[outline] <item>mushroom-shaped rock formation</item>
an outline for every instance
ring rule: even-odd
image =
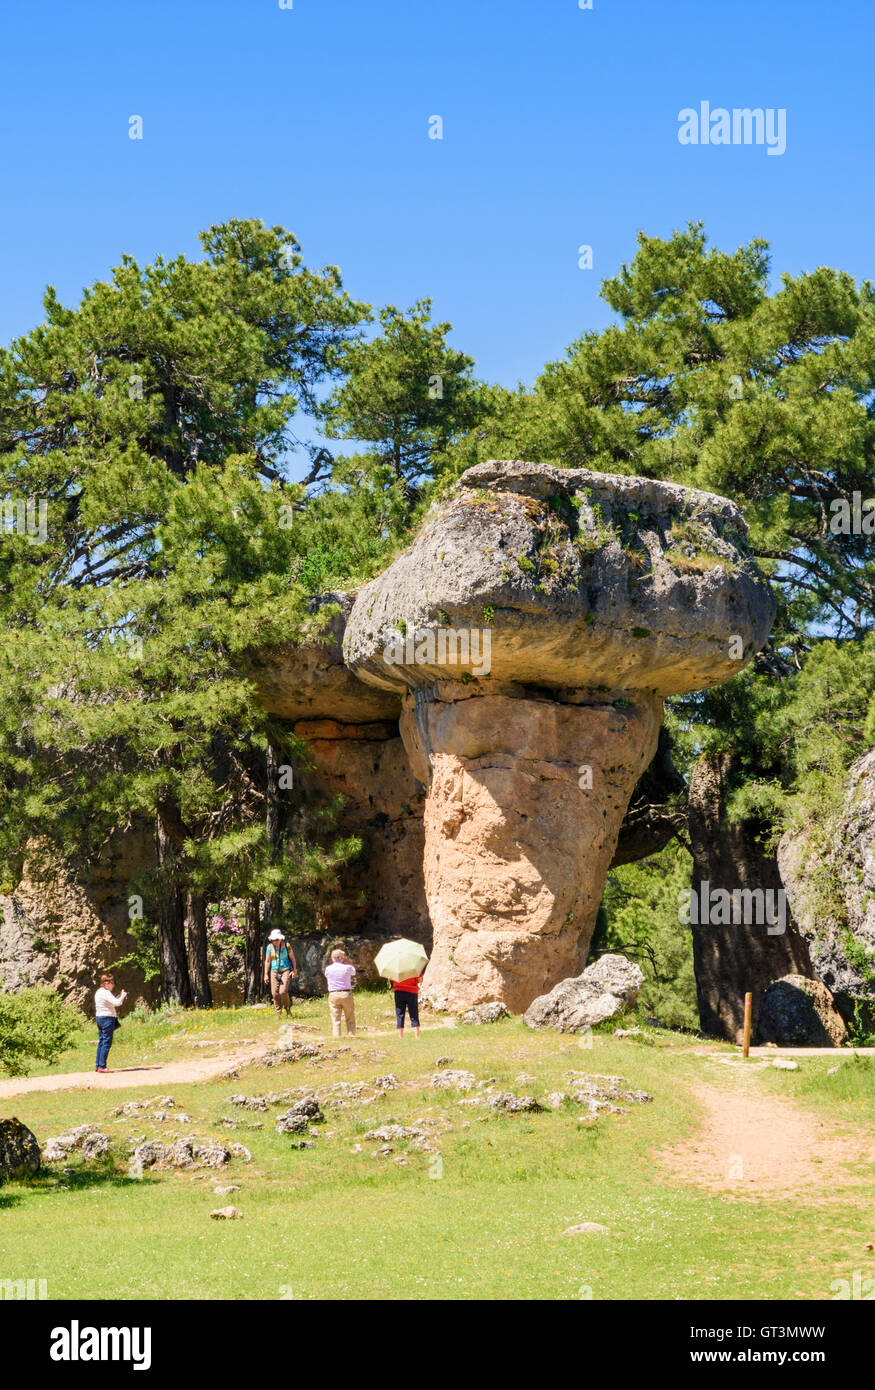
[[[453,497],[433,509],[410,548],[359,593],[349,615],[343,646],[346,663],[365,683],[403,695],[401,732],[416,775],[426,786],[424,882],[435,938],[424,989],[435,1005],[459,1010],[490,998],[516,1011],[583,967],[607,871],[630,796],[656,750],[664,696],[718,684],[737,673],[766,640],[774,614],[773,595],[745,554],[745,522],[731,500],[655,480],[515,462],[493,462],[466,470]]]

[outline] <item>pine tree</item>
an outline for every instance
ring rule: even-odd
[[[300,834],[283,844],[267,827],[265,788],[268,738],[303,764],[307,751],[289,730],[273,729],[254,696],[253,672],[263,647],[318,635],[299,579],[304,539],[294,524],[303,489],[286,484],[283,467],[295,411],[315,408],[317,392],[336,373],[340,344],[366,311],[343,294],[337,271],[305,271],[296,242],[281,229],[236,221],[204,233],[205,261],[160,261],[142,270],[126,257],[109,284],[95,285],[72,311],[46,293],[46,323],[0,355],[0,493],[46,501],[46,540],[36,544],[19,530],[0,535],[3,631],[0,635],[0,842],[7,880],[43,853],[79,865],[91,862],[114,833],[144,822],[156,828],[157,867],[147,895],[157,931],[165,997],[189,1004],[193,997],[185,935],[186,904],[194,896],[245,888],[250,896],[278,895],[328,876],[358,847],[352,840],[321,847]],[[204,998],[202,949],[198,946],[198,994]]]

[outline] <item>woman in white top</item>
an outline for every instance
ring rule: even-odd
[[[120,1026],[117,1017],[117,1010],[125,1001],[127,994],[123,989],[118,998],[113,994],[114,978],[111,974],[103,974],[101,978],[99,987],[95,994],[95,1009],[98,1032],[98,1041],[95,1072],[107,1072],[106,1064],[116,1028]]]

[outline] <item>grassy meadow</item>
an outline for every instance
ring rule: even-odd
[[[875,1274],[875,1256],[863,1250],[874,1234],[875,1167],[866,1169],[855,1192],[822,1190],[789,1200],[759,1200],[731,1192],[714,1195],[674,1176],[658,1154],[695,1133],[700,1117],[696,1086],[730,1086],[732,1069],[707,1059],[689,1034],[658,1031],[625,1040],[597,1032],[587,1048],[575,1037],[528,1030],[518,1018],[482,1027],[427,1027],[419,1040],[395,1038],[388,995],[364,992],[356,1000],[362,1033],[332,1043],[323,1000],[296,1002],[292,1022],[302,1041],[324,1040],[324,1056],[241,1070],[239,1079],[120,1089],[33,1093],[0,1100],[0,1115],[16,1115],[43,1140],[86,1121],[98,1124],[113,1141],[109,1156],[87,1163],[77,1156],[0,1189],[0,1278],[46,1278],[50,1298],[265,1299],[826,1299],[834,1278]],[[109,1059],[114,1069],[210,1055],[252,1038],[268,1047],[279,1031],[272,1011],[242,1008],[127,1017]],[[462,1091],[432,1088],[428,1077],[448,1056],[453,1066],[522,1096],[569,1089],[568,1072],[615,1073],[652,1094],[654,1102],[581,1123],[583,1108],[572,1101],[542,1113],[505,1114],[461,1103]],[[757,1071],[753,1085],[871,1133],[875,1114],[875,1067],[837,1054],[837,1060],[805,1058],[796,1072]],[[219,1170],[127,1172],[132,1141],[191,1133],[244,1143],[253,1155]],[[283,1110],[235,1111],[228,1098],[302,1087],[319,1093],[326,1123],[311,1127],[312,1148],[295,1147],[298,1137],[275,1133],[274,1118]],[[397,1142],[388,1156],[362,1135],[376,1125],[431,1122],[439,1157]],[[184,1126],[143,1116],[109,1118],[113,1107],[169,1092],[193,1122]],[[392,1073],[400,1085],[365,1104],[324,1094],[338,1082],[369,1082]],[[87,1028],[59,1069],[70,1071],[93,1067],[94,1038]],[[608,1226],[608,1235],[564,1236],[566,1228],[586,1221]],[[243,1220],[211,1221],[209,1211],[232,1202]],[[218,1197],[213,1186],[232,1184],[240,1190]],[[218,1122],[236,1113],[235,1132]]]

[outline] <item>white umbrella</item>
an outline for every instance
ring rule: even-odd
[[[375,958],[375,966],[380,976],[393,981],[405,980],[420,975],[428,961],[427,953],[421,944],[407,939],[401,939],[384,944]]]

